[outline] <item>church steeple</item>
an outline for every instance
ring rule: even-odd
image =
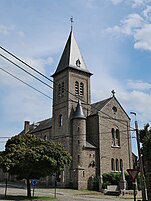
[[[53,86],[53,126],[53,131],[54,135],[66,135],[66,133],[70,133],[71,126],[70,124],[72,117],[75,121],[76,117],[82,121],[89,115],[90,111],[91,94],[90,93],[90,76],[92,75],[88,70],[86,66],[83,58],[74,36],[72,29],[69,36],[67,41],[62,55],[59,63],[55,72],[52,76],[54,81]],[[84,106],[83,109],[79,101],[77,106],[77,100],[81,100]],[[73,111],[77,111],[74,114],[75,116],[73,117]]]
[[[61,72],[67,68],[71,68],[86,72],[87,73],[91,75],[91,74],[88,70],[85,63],[80,51],[79,47],[78,46],[72,30],[71,31],[69,37],[66,44],[62,55],[60,61],[54,74],[53,75],[53,76]]]

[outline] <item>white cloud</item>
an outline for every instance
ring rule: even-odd
[[[132,6],[136,11],[137,12],[128,15],[122,20],[121,20],[119,25],[116,25],[112,27],[107,28],[106,31],[112,34],[112,36],[117,37],[122,37],[123,35],[128,36],[133,38],[134,44],[134,48],[139,49],[150,51],[151,51],[151,36],[150,38],[151,32],[151,7],[149,3],[151,3],[151,0],[131,0],[131,4]],[[117,4],[121,2],[122,1],[115,0],[111,0],[112,3]],[[136,7],[140,7],[141,10],[136,9]],[[123,0],[122,2],[125,3],[127,3],[128,2]]]
[[[126,106],[126,110],[128,114],[129,113],[132,111],[136,112],[137,114],[137,118],[139,121],[140,127],[143,127],[143,125],[149,122],[149,123],[151,122],[151,118],[150,113],[151,115],[151,109],[150,105],[151,101],[151,96],[148,90],[151,90],[151,84],[146,82],[140,81],[135,80],[137,81],[128,80],[126,86],[127,84],[128,88],[129,89],[123,88],[123,91],[120,92],[120,96],[119,99],[123,106]]]
[[[116,5],[124,1],[125,0],[111,0],[111,2],[115,5]]]
[[[124,0],[107,0],[109,1],[113,4],[116,5],[122,3],[130,4],[133,8],[140,7],[141,6],[145,6],[146,4],[151,2],[151,0],[128,0],[130,1]]]
[[[116,93],[115,95],[129,116],[131,111],[133,111],[137,113],[137,117],[139,121],[140,127],[141,127],[148,122],[150,123],[151,121],[151,109],[150,105],[151,101],[151,96],[148,90],[151,90],[151,84],[149,83],[137,80],[135,81],[131,80],[127,80],[125,84],[123,86],[123,80],[122,83],[118,80],[114,79],[104,72],[104,73],[99,81],[95,79],[95,84],[98,83],[100,84],[91,88],[96,88],[92,90],[92,95],[93,101],[91,102],[96,102],[107,98],[112,96],[111,91],[113,89],[114,89]]]
[[[146,82],[140,81],[142,80],[136,81],[138,80],[134,81],[136,80],[128,80],[127,85],[128,85],[128,89],[129,87],[132,91],[132,88],[134,90],[138,90],[142,91],[151,89],[151,84]]]
[[[25,37],[25,33],[21,30],[17,30],[19,29],[14,25],[7,26],[2,24],[0,24],[0,35],[8,36],[9,35],[10,37],[10,34],[12,38],[12,36],[15,37],[15,36],[18,37],[19,35],[20,38],[24,38]]]
[[[0,87],[1,97],[3,97],[1,100],[1,105],[6,105],[8,106],[4,108],[5,112],[5,116],[9,117],[9,122],[14,122],[18,120],[25,120],[38,121],[38,120],[47,118],[51,116],[51,105],[50,107],[51,100],[41,94],[30,88],[24,84],[8,75],[2,71],[0,69]],[[31,85],[33,87],[39,90],[49,96],[52,97],[52,89],[44,85],[25,73],[6,62],[3,61],[3,65],[2,63],[2,59],[0,62],[4,69],[12,73],[19,78],[24,81]],[[45,65],[52,63],[52,59],[53,58],[49,57],[45,59],[39,59],[27,58],[22,60],[26,61],[29,65],[31,65],[37,69],[35,70],[37,70],[46,75],[45,69]],[[41,79],[45,82],[48,81],[43,79],[32,71],[27,68],[24,65],[24,68]],[[5,96],[3,96],[3,92],[5,88]],[[21,65],[23,68],[23,64],[18,64]],[[51,85],[51,82],[47,84]]]
[[[19,78],[28,83],[33,84],[37,83],[36,79],[29,75],[25,72],[20,69],[16,66],[5,60],[1,57],[0,58],[1,68],[5,69],[5,70]],[[51,57],[49,57],[45,59],[41,59],[39,58],[37,59],[29,57],[20,58],[24,61],[29,65],[36,69],[38,71],[47,76],[45,66],[48,64],[52,64],[53,60]],[[2,86],[2,84],[5,86],[11,86],[9,87],[15,86],[17,87],[22,86],[20,82],[13,78],[9,75],[1,70],[0,71],[0,78],[1,76],[0,82]],[[32,74],[40,79],[43,79],[39,75],[29,68],[18,61],[11,57],[7,54],[1,51],[0,53],[5,56],[11,60],[16,64],[28,72]],[[9,83],[8,81],[9,79]]]
[[[138,118],[141,123],[141,127],[142,126],[147,123],[150,122],[151,122],[151,116],[150,118],[151,110],[150,104],[151,102],[151,95],[144,92],[137,90],[135,90],[129,93],[129,105],[131,105],[131,109],[137,113],[138,114]]]
[[[96,0],[86,0],[87,6],[90,6],[91,7],[95,1]]]
[[[128,15],[125,19],[121,21],[120,25],[116,25],[113,27],[109,27],[106,31],[110,33],[112,33],[113,36],[120,36],[125,35],[133,37],[134,41],[134,48],[139,49],[151,51],[151,24],[149,23],[151,12],[151,7],[147,7],[144,11],[142,16],[136,13]]]
[[[20,37],[24,38],[25,37],[25,33],[23,31],[19,31],[18,34]]]
[[[145,25],[144,26],[144,27],[137,31],[134,35],[135,42],[134,44],[134,48],[139,49],[147,50],[151,51],[151,36],[150,38],[151,34],[151,24],[147,24]]]
[[[131,14],[127,16],[123,21],[122,19],[120,26],[117,26],[117,25],[111,28],[111,27],[107,29],[107,32],[109,32],[113,34],[119,34],[132,35],[136,33],[136,31],[142,27],[144,22],[142,21],[144,21],[142,17],[138,14],[134,13],[136,14]]]
[[[8,35],[13,29],[14,31],[14,26],[12,24],[9,28],[9,26],[2,25],[1,23],[0,28],[0,34],[4,35]]]
[[[41,119],[44,119],[51,116],[50,109],[51,105],[50,107],[51,100],[43,96],[31,89],[27,87],[21,88],[12,88],[10,91],[10,88],[8,92],[3,99],[3,102],[9,107],[5,108],[5,115],[8,116],[9,116],[9,122],[12,122],[20,120],[24,120],[37,121]],[[48,91],[52,89],[48,89],[46,93],[50,92]]]
[[[136,7],[145,6],[146,4],[151,2],[151,0],[132,0],[132,7]]]

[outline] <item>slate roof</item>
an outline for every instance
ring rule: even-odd
[[[71,68],[75,69],[91,74],[88,70],[83,58],[81,54],[80,50],[78,46],[75,38],[72,31],[71,31],[68,39],[66,44],[62,55],[59,63],[57,68],[55,72],[52,76],[53,76],[59,73],[67,68]]]
[[[29,125],[29,132],[28,133],[32,134],[37,132],[49,129],[52,127],[52,118],[48,118],[50,119],[47,119],[37,122],[34,123]],[[20,134],[24,134],[25,133],[24,129]]]
[[[32,125],[32,131],[31,129],[30,133],[33,133],[48,129],[50,129],[52,126],[52,118],[48,118],[50,119],[46,119],[32,124],[31,127]]]
[[[76,110],[75,111],[73,115],[74,120],[76,118],[80,119],[79,118],[85,119],[86,118],[83,112],[82,105],[81,106],[81,101],[79,100],[77,104]]]
[[[112,98],[113,97],[106,99],[95,103],[91,104],[91,115],[97,114],[97,112],[101,110]]]

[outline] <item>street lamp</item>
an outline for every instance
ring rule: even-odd
[[[145,185],[145,181],[144,174],[143,165],[141,153],[140,144],[140,139],[138,127],[138,122],[137,122],[135,118],[135,125],[136,136],[137,144],[138,152],[139,162],[140,170],[141,182],[142,196],[142,200],[145,201],[146,201],[146,196]],[[136,113],[134,112],[130,112],[130,114],[135,115],[135,117],[136,119]]]

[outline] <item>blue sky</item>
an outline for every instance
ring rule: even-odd
[[[129,115],[131,110],[136,112],[139,125],[142,128],[144,124],[151,121],[151,81],[150,77],[151,73],[151,0],[55,0],[0,0],[0,45],[28,63],[44,74],[48,77],[54,73],[70,31],[70,17],[73,16],[74,20],[73,27],[74,33],[88,69],[94,74],[91,79],[92,102],[98,101],[111,96],[112,89],[116,90],[116,96]],[[23,128],[23,124],[26,119],[33,122],[51,117],[52,100],[42,95],[11,77],[1,70],[0,71],[0,150],[4,149],[4,142],[8,138],[2,138],[18,134]],[[0,67],[10,72],[52,97],[52,90],[37,81],[12,65],[0,56]],[[135,139],[132,139],[134,152],[136,152]],[[14,59],[1,50],[0,53],[14,60]],[[132,117],[132,122],[131,126],[134,127],[134,117]],[[46,82],[52,86],[52,83]],[[134,131],[131,135],[134,136]]]

